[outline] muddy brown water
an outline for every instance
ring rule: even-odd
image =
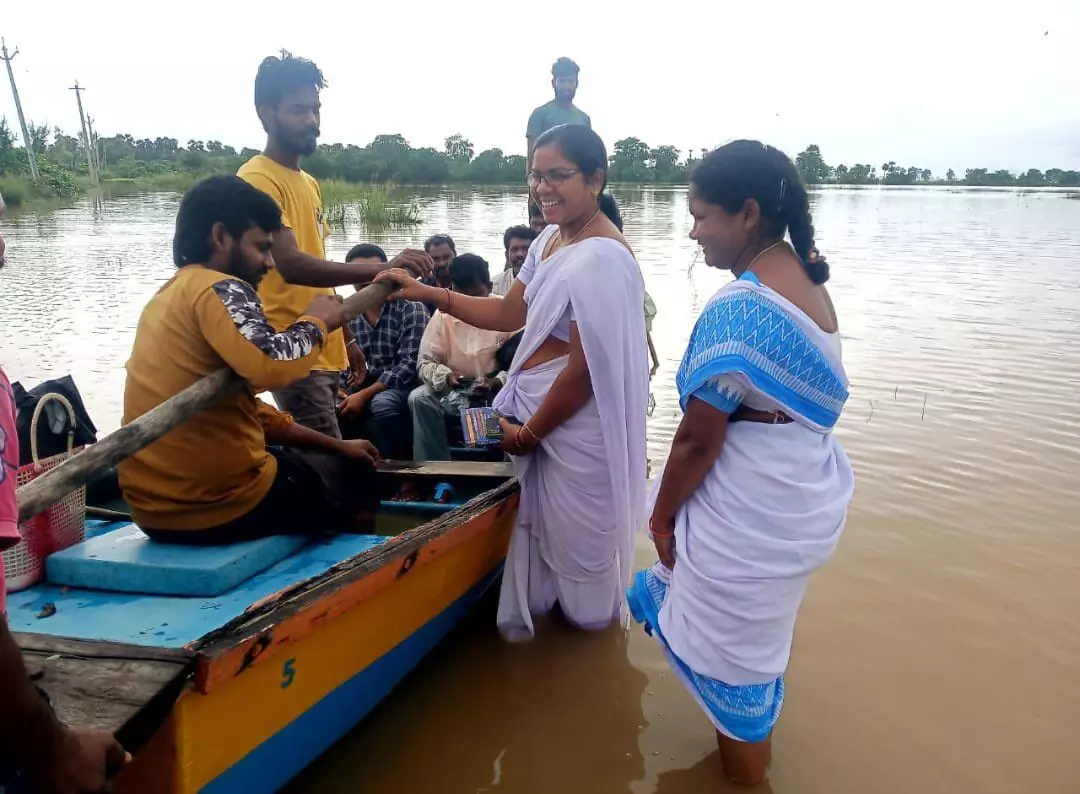
[[[866,189],[821,191],[813,196],[819,246],[829,256],[852,395],[838,432],[855,464],[859,483],[845,536],[832,562],[813,578],[799,619],[769,789],[780,794],[880,793],[1075,794],[1080,788],[1074,745],[1080,735],[1080,494],[1080,202],[1043,192]],[[671,675],[653,641],[636,630],[585,635],[548,623],[533,644],[512,647],[497,639],[490,602],[457,631],[364,723],[290,785],[290,792],[692,793],[723,790],[710,725]],[[0,284],[5,310],[0,362],[14,381],[73,372],[95,419],[105,432],[118,426],[125,362],[141,306],[171,272],[170,243],[176,195],[118,197],[39,213],[12,214],[0,223],[10,248]],[[679,418],[672,378],[695,315],[725,278],[694,261],[684,190],[618,191],[634,247],[659,310],[654,333],[663,364],[653,383],[655,407],[649,422],[649,457],[662,460]],[[523,196],[515,191],[428,191],[420,198],[425,224],[413,231],[369,234],[353,222],[330,238],[336,257],[363,238],[396,248],[438,231],[501,267],[501,230],[525,219]],[[647,544],[638,542],[639,563],[652,562]]]

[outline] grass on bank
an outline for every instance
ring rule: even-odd
[[[15,207],[26,204],[55,201],[59,199],[71,198],[80,192],[77,185],[62,183],[58,184],[44,174],[37,184],[28,177],[8,175],[0,175],[0,192],[6,205]]]

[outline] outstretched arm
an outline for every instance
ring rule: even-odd
[[[328,296],[320,296],[297,321],[283,331],[277,332],[266,318],[255,290],[248,283],[230,277],[220,281],[205,290],[196,300],[195,308],[200,330],[209,344],[235,372],[246,380],[256,392],[278,388],[305,377],[311,370],[324,346],[327,333],[337,327],[342,317],[342,306]]]
[[[524,298],[525,285],[516,280],[507,294],[501,297],[473,297],[420,283],[404,270],[397,268],[379,273],[375,281],[388,280],[398,284],[400,289],[390,296],[391,300],[405,299],[433,304],[439,309],[477,328],[510,333],[518,330],[525,325],[527,307]]]
[[[291,229],[285,228],[275,233],[272,251],[276,267],[287,283],[315,287],[334,287],[346,285],[366,284],[372,281],[379,272],[394,267],[404,268],[421,278],[430,276],[432,269],[430,257],[422,251],[406,249],[388,263],[339,263],[331,262],[306,254],[298,248],[295,236]]]

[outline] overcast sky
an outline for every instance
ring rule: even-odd
[[[1080,168],[1080,0],[1027,0],[995,4],[962,0],[906,0],[889,4],[824,0],[733,3],[693,0],[621,2],[508,2],[504,0],[322,2],[225,0],[159,4],[113,0],[88,5],[61,0],[44,5],[4,0],[0,28],[9,48],[21,49],[13,65],[27,118],[75,132],[79,122],[71,86],[76,78],[88,88],[83,99],[99,133],[209,140],[261,148],[264,139],[252,106],[253,78],[260,58],[283,47],[318,62],[330,84],[323,97],[322,141],[366,144],[378,133],[402,133],[413,145],[442,147],[444,137],[460,131],[480,150],[498,146],[508,153],[523,153],[525,123],[532,108],[551,98],[549,65],[560,54],[575,58],[583,69],[577,102],[609,145],[626,135],[695,151],[738,137],[758,137],[795,154],[809,143],[819,143],[827,162],[916,165],[942,173],[948,168]],[[0,81],[0,111],[15,128],[15,107],[5,81]]]

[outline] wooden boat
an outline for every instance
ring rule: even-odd
[[[138,532],[129,524],[87,522],[96,536],[49,559],[49,578],[77,582],[73,587],[51,581],[8,597],[9,620],[32,672],[64,721],[112,729],[136,757],[114,782],[118,792],[181,794],[277,790],[352,728],[436,645],[495,581],[501,571],[518,502],[518,488],[507,463],[453,462],[441,464],[402,464],[382,473],[385,494],[393,493],[404,478],[450,482],[466,501],[456,506],[384,504],[374,536],[337,535],[296,548],[257,573],[215,595],[202,594],[268,550],[260,540],[239,560],[225,561],[212,550],[156,545],[147,583],[147,553],[125,551],[126,537]],[[168,580],[172,589],[190,588],[188,596],[129,592]]]

